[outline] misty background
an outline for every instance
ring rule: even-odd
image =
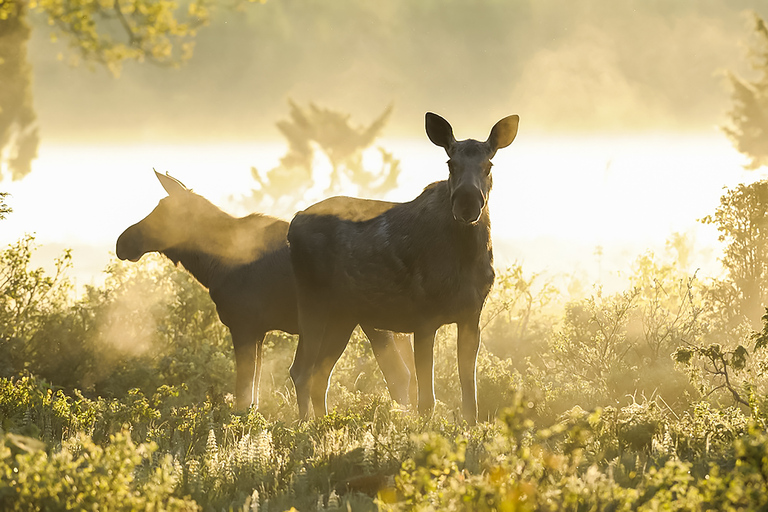
[[[242,13],[219,9],[210,26],[200,29],[193,58],[178,71],[150,65],[127,62],[118,80],[104,69],[70,68],[66,42],[50,43],[48,27],[34,14],[29,54],[34,73],[34,96],[43,136],[46,140],[161,141],[279,139],[273,124],[286,114],[286,98],[325,104],[368,120],[391,102],[395,107],[386,135],[396,137],[423,137],[421,118],[426,110],[439,111],[468,134],[486,131],[488,123],[511,110],[520,113],[528,133],[644,131],[711,132],[722,120],[729,103],[721,71],[746,72],[745,46],[749,33],[745,9],[759,9],[763,1],[660,1],[510,2],[498,0],[363,3],[346,0],[336,2],[281,0],[247,7]]]
[[[276,166],[287,145],[275,123],[288,117],[289,102],[312,103],[350,114],[352,124],[368,124],[390,104],[393,108],[378,142],[402,162],[398,188],[385,195],[390,200],[409,201],[427,184],[446,177],[443,152],[429,143],[423,132],[423,112],[436,111],[452,122],[457,138],[484,138],[493,122],[513,112],[521,116],[521,133],[512,150],[496,158],[495,186],[491,201],[497,264],[519,261],[534,271],[550,271],[601,282],[616,278],[645,250],[663,251],[668,238],[678,232],[689,238],[699,257],[690,266],[718,273],[715,229],[696,222],[715,208],[723,187],[760,178],[762,171],[744,172],[743,159],[720,131],[731,103],[725,70],[749,77],[750,10],[768,12],[768,2],[726,1],[577,2],[436,1],[371,3],[273,0],[237,11],[220,8],[196,37],[194,57],[178,69],[146,63],[126,62],[117,78],[101,65],[80,63],[63,38],[51,42],[51,29],[40,14],[30,13],[29,61],[33,72],[33,98],[42,143],[31,174],[21,181],[1,183],[15,212],[2,224],[1,241],[8,244],[26,232],[37,232],[40,265],[67,246],[74,249],[75,276],[81,284],[98,279],[121,230],[145,216],[163,195],[150,170],[170,173],[230,213],[241,215],[261,209],[243,199],[255,185],[249,168],[264,172]],[[291,213],[265,211],[289,218]]]

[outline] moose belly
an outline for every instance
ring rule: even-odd
[[[389,330],[408,332],[427,326],[434,327],[473,315],[477,317],[493,281],[490,247],[484,232],[452,229],[452,222],[423,218],[418,224],[410,218],[397,220],[394,208],[391,212],[366,222],[349,222],[326,216],[299,214],[292,221],[288,236],[298,293],[304,303],[355,323],[362,323]]]
[[[348,268],[337,274],[335,282],[340,285],[333,295],[345,297],[337,303],[341,309],[339,313],[350,316],[359,323],[366,323],[382,329],[404,332],[412,332],[423,326],[435,327],[456,321],[479,312],[489,291],[493,277],[492,268],[459,269],[457,265],[446,265],[455,268],[447,269],[438,264],[430,268],[404,268],[396,264],[385,265],[379,260],[374,271],[352,271]]]

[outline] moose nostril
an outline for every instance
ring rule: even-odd
[[[474,195],[475,194],[456,197],[452,209],[455,220],[464,223],[471,224],[478,221],[481,215],[484,204],[482,196]]]
[[[454,217],[457,221],[469,224],[476,222],[479,220],[481,209],[470,205],[464,205],[459,208],[454,210]]]

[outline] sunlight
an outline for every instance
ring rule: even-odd
[[[509,150],[494,157],[494,187],[490,200],[496,261],[501,267],[520,261],[531,272],[567,273],[584,272],[591,277],[626,272],[637,256],[648,250],[662,251],[668,237],[678,231],[694,238],[697,252],[694,264],[709,274],[717,273],[718,250],[715,230],[696,221],[714,210],[723,188],[758,179],[760,174],[742,170],[743,159],[722,136],[661,135],[586,137],[527,137],[523,134]],[[265,172],[277,165],[284,150],[283,144],[244,144],[101,146],[71,146],[43,145],[33,171],[25,180],[8,184],[13,212],[3,223],[2,243],[11,243],[27,232],[36,233],[38,243],[59,248],[97,247],[103,254],[102,258],[74,259],[80,283],[98,279],[120,232],[150,211],[164,195],[151,169],[169,173],[229,213],[240,216],[248,213],[240,201],[255,185],[249,173],[252,165]],[[385,139],[379,144],[400,159],[402,168],[398,187],[383,198],[392,201],[409,201],[431,182],[447,178],[444,152],[424,139]],[[323,198],[332,165],[319,150],[314,157],[318,180],[306,197]],[[364,155],[368,168],[377,168],[382,159],[374,147]],[[342,182],[342,194],[355,195],[355,189]],[[594,253],[597,246],[603,247],[600,262]]]

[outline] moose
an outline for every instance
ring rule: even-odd
[[[299,327],[296,293],[287,240],[288,221],[257,213],[240,218],[229,215],[172,177],[154,172],[167,194],[147,217],[126,229],[116,241],[116,254],[119,259],[136,262],[147,252],[158,252],[166,256],[176,265],[180,264],[202,285],[207,288],[222,323],[229,328],[235,352],[236,372],[235,404],[237,411],[258,406],[259,386],[262,369],[263,342],[267,331],[278,330],[298,335]],[[360,326],[369,340],[393,399],[405,406],[415,394],[415,377],[410,339],[367,326]]]
[[[497,150],[511,145],[518,131],[519,116],[513,115],[497,121],[485,143],[470,139],[457,141],[447,120],[431,112],[425,115],[426,133],[431,141],[445,150],[448,156],[449,179],[429,184],[418,197],[407,203],[393,203],[345,197],[326,199],[296,214],[290,224],[288,237],[298,299],[300,339],[290,373],[295,385],[300,418],[308,419],[311,407],[316,417],[326,413],[326,397],[330,375],[354,327],[359,323],[382,329],[414,334],[414,351],[419,413],[428,417],[434,410],[433,353],[436,330],[444,324],[457,323],[458,370],[462,395],[462,413],[469,425],[477,422],[476,363],[480,340],[479,316],[495,277],[487,202],[492,183],[490,162]]]

